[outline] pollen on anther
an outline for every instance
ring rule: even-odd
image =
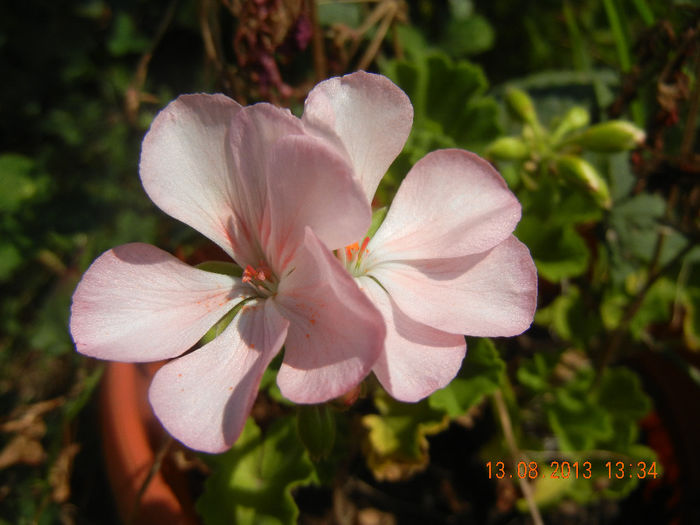
[[[365,237],[365,238],[359,250],[360,253],[363,254],[367,254],[370,252],[366,249],[371,237]]]
[[[316,320],[312,318],[311,320],[310,318],[310,322],[313,326],[315,324]]]
[[[255,344],[252,344],[251,342],[250,347],[251,349],[255,349]]]
[[[311,336],[309,335],[311,334],[307,333],[305,334],[306,338],[309,338]]]

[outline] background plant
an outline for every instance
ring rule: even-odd
[[[415,123],[408,144],[379,189],[376,207],[387,205],[410,166],[429,151],[444,147],[466,148],[491,158],[523,203],[523,219],[516,233],[530,247],[541,275],[539,307],[533,328],[514,340],[471,340],[461,373],[450,386],[415,406],[393,402],[371,379],[350,399],[300,414],[278,394],[272,370],[264,379],[260,401],[239,442],[222,457],[189,457],[210,475],[192,474],[200,513],[206,523],[322,521],[348,516],[361,522],[374,512],[388,520],[520,522],[543,515],[552,522],[575,513],[581,522],[612,523],[637,516],[662,522],[691,515],[700,464],[697,454],[700,332],[699,167],[697,148],[700,56],[698,8],[689,3],[648,0],[591,0],[535,3],[524,10],[512,1],[381,2],[187,0],[163,2],[79,0],[0,5],[0,289],[0,519],[7,523],[110,523],[103,509],[111,504],[100,462],[96,392],[103,365],[76,355],[66,329],[70,296],[82,272],[99,253],[119,243],[152,242],[193,263],[216,258],[216,252],[185,227],[162,216],[145,197],[136,177],[140,140],[156,112],[180,92],[223,91],[244,103],[267,99],[297,111],[314,81],[361,67],[385,73],[405,90],[415,107]],[[518,479],[488,480],[487,461],[548,463],[553,460],[597,462],[591,479],[543,480],[521,485]],[[657,479],[609,479],[604,463],[627,459],[657,463]]]

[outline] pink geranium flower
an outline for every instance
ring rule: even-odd
[[[384,388],[395,398],[405,401],[417,401],[449,383],[458,371],[466,351],[464,335],[481,336],[513,336],[530,327],[536,306],[537,287],[536,270],[529,250],[511,234],[521,216],[521,206],[500,175],[484,160],[469,152],[454,149],[431,152],[412,168],[402,183],[380,228],[371,239],[356,238],[356,243],[336,253],[349,272],[380,311],[388,331],[384,349],[373,370]],[[308,129],[332,143],[351,164],[368,200],[372,199],[380,180],[403,147],[412,126],[413,109],[406,95],[385,77],[361,72],[322,82],[307,97],[303,118]]]
[[[128,244],[105,252],[90,266],[74,293],[70,327],[78,352],[101,359],[135,362],[173,359],[156,373],[148,394],[156,415],[171,434],[191,448],[209,452],[225,451],[237,438],[254,401],[262,374],[284,343],[286,352],[276,380],[283,395],[296,403],[318,403],[337,397],[358,384],[369,372],[380,354],[386,330],[380,314],[328,250],[342,247],[365,233],[370,223],[370,207],[346,160],[326,141],[308,134],[303,123],[288,112],[266,104],[243,107],[223,95],[192,95],[179,97],[157,116],[143,142],[140,169],[141,180],[148,195],[163,211],[195,228],[216,243],[245,270],[241,278],[203,271],[189,266],[156,247],[144,244]],[[236,307],[240,310],[216,339],[186,354],[220,318]]]

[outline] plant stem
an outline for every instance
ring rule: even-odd
[[[157,452],[152,465],[137,494],[126,525],[131,525],[136,522],[142,498],[151,481],[161,468],[162,462],[174,440],[169,434],[164,440],[161,446]]]
[[[629,304],[624,312],[620,322],[613,332],[608,345],[605,350],[598,367],[598,373],[594,389],[598,385],[603,372],[610,363],[622,344],[626,335],[629,325],[643,303],[647,294],[655,282],[686,256],[696,245],[692,242],[688,242],[684,248],[667,263],[654,271],[653,268],[657,264],[655,259],[649,267],[653,269],[649,274],[645,283],[638,293],[634,301]],[[658,246],[663,242],[664,232],[659,234]],[[660,248],[655,251],[656,259],[660,256]]]
[[[524,454],[518,449],[514,434],[510,417],[500,388],[493,395],[494,400],[504,435],[514,463],[516,464],[521,461],[528,462]],[[528,506],[529,511],[535,525],[545,525],[534,498],[534,494],[529,482],[526,478],[521,478],[518,475],[521,490]]]

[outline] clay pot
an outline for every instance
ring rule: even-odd
[[[199,521],[196,515],[185,474],[176,468],[170,456],[164,455],[161,467],[153,476],[141,494],[142,487],[152,469],[158,453],[170,440],[155,417],[147,400],[147,390],[153,375],[160,365],[154,364],[109,363],[107,366],[102,382],[100,414],[104,455],[109,480],[122,522],[131,525],[197,525]]]

